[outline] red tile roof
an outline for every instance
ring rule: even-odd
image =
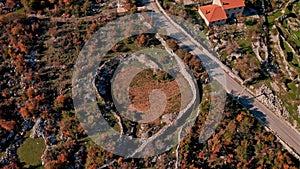
[[[245,5],[244,0],[220,0],[221,4],[222,4],[224,9],[226,10],[227,9],[235,8],[244,7]]]
[[[214,4],[212,5],[201,6],[200,9],[201,11],[209,22],[211,22],[227,19],[226,13],[225,12],[222,7]]]

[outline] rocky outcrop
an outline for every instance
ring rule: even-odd
[[[271,110],[279,116],[284,117],[282,118],[286,119],[289,117],[289,113],[284,106],[282,101],[274,94],[272,90],[265,85],[262,85],[256,92],[257,97],[258,95],[258,100],[265,105]]]
[[[32,133],[30,134],[30,138],[37,138],[42,137],[45,141],[46,145],[56,145],[57,142],[56,137],[56,133],[46,134],[45,126],[49,124],[49,122],[50,121],[39,118],[36,122],[32,129]]]
[[[300,119],[300,105],[298,105],[297,109],[298,107],[298,116]]]
[[[30,134],[30,138],[35,138],[42,137],[44,136],[44,132],[42,131],[44,131],[42,126],[43,122],[41,118],[39,118],[36,122],[32,129],[32,133]]]

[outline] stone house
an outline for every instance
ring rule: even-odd
[[[243,13],[245,5],[245,4],[244,0],[213,0],[213,1],[212,5],[201,6],[198,11],[200,15],[208,26],[216,25],[220,25],[226,23],[226,21],[229,17],[230,18],[236,17],[236,15]]]
[[[218,25],[225,24],[227,19],[226,13],[225,12],[222,7],[214,4],[210,5],[203,6],[199,8],[199,12],[200,16],[204,19],[205,23],[209,26],[214,25]]]

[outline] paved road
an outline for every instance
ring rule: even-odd
[[[276,115],[264,105],[258,101],[256,97],[240,83],[240,78],[235,75],[223,64],[220,61],[197,42],[183,31],[179,26],[173,23],[165,15],[165,18],[159,18],[165,21],[164,26],[169,33],[181,32],[185,37],[181,39],[181,46],[188,46],[193,47],[192,53],[198,56],[201,60],[204,66],[209,69],[210,75],[212,75],[217,81],[221,83],[227,92],[231,94],[238,99],[240,103],[241,103],[253,113],[256,118],[260,121],[268,128],[282,141],[287,145],[287,149],[292,149],[299,157],[300,153],[300,133],[293,128],[285,121],[280,118]],[[152,2],[145,0],[143,0],[144,4],[146,5],[148,10],[152,10],[156,12],[161,13],[159,8],[153,0]]]

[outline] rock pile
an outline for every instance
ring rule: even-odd
[[[256,96],[258,96],[258,99],[271,110],[278,115],[286,119],[289,117],[289,113],[284,106],[282,101],[274,94],[272,90],[265,85],[262,85],[256,92]]]

